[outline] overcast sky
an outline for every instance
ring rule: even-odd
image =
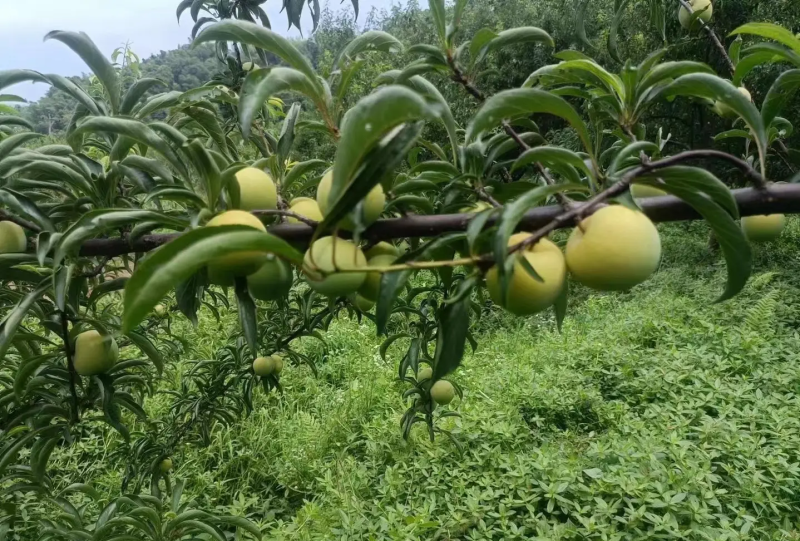
[[[113,50],[128,41],[132,43],[132,49],[144,59],[157,51],[172,49],[188,41],[193,23],[187,9],[178,25],[175,14],[179,0],[0,0],[0,69],[25,68],[45,73],[54,73],[66,76],[77,75],[89,71],[78,56],[58,41],[42,42],[43,35],[52,30],[85,31],[105,54],[110,55]],[[281,0],[268,0],[264,6],[269,16],[274,30],[293,36],[300,35],[295,28],[288,32],[285,14],[280,13]],[[1,92],[20,95],[29,100],[37,99],[46,92],[48,86],[41,84],[25,84],[7,88]],[[404,0],[359,0],[361,23],[372,7],[388,8],[395,4],[402,4]],[[349,0],[340,5],[338,0],[331,0],[330,4],[333,9],[353,9]],[[304,14],[303,29],[307,35],[312,26],[306,9]]]

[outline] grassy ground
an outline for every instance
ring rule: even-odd
[[[796,274],[800,226],[795,222],[779,244],[758,248],[756,274],[745,293],[728,303],[712,304],[724,285],[724,266],[706,247],[706,231],[700,224],[662,227],[666,253],[661,271],[648,283],[627,294],[597,295],[578,289],[562,334],[555,332],[551,316],[514,321],[499,314],[484,322],[479,351],[468,356],[455,378],[465,389],[464,401],[454,404],[463,418],[449,422],[466,449],[462,454],[445,438],[430,444],[424,429],[417,429],[408,443],[400,438],[399,419],[404,409],[394,367],[382,363],[373,327],[340,320],[327,335],[328,350],[316,379],[307,368],[289,368],[283,373],[284,395],[261,396],[256,412],[237,426],[218,430],[211,447],[186,449],[176,460],[178,476],[187,477],[192,493],[206,505],[246,515],[260,523],[273,539],[793,539],[800,505],[797,494],[800,489],[800,416],[797,397],[800,313]],[[303,345],[311,351],[320,347],[315,340]]]
[[[282,375],[284,394],[257,392],[256,412],[232,427],[215,429],[211,446],[187,443],[174,455],[175,477],[187,479],[186,493],[203,507],[256,520],[270,540],[534,539],[695,539],[699,540],[796,539],[800,508],[800,410],[799,406],[800,306],[798,270],[800,222],[795,220],[779,243],[756,248],[756,271],[745,292],[730,302],[713,304],[724,287],[725,265],[707,247],[707,230],[700,224],[661,226],[666,255],[661,269],[650,281],[629,293],[603,295],[575,287],[563,333],[556,333],[552,315],[516,320],[497,311],[480,322],[478,352],[469,354],[453,378],[465,389],[464,400],[452,404],[463,417],[446,421],[464,447],[463,454],[445,437],[429,443],[425,429],[416,427],[408,443],[401,438],[399,426],[405,387],[395,377],[401,343],[390,348],[388,365],[380,359],[374,327],[342,318],[326,333],[327,351],[315,339],[298,346],[320,359],[318,378],[306,367],[287,367]],[[112,495],[119,488],[120,472],[107,468],[104,456],[118,438],[112,434],[105,438],[87,439],[65,450],[57,462]],[[232,312],[219,324],[207,318],[196,332],[175,318],[194,347],[193,358],[210,358],[237,319]],[[148,402],[148,411],[157,416],[167,410],[171,398],[161,394]],[[168,374],[178,384],[181,366]]]

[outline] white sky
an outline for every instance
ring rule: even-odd
[[[193,22],[187,9],[178,25],[175,11],[180,0],[0,0],[0,70],[22,68],[68,76],[89,72],[78,56],[61,43],[53,40],[42,42],[43,35],[52,30],[84,31],[91,37],[102,51],[108,55],[116,48],[130,41],[135,52],[144,58],[163,50],[173,49],[188,41]],[[298,36],[298,32],[294,27],[289,33],[285,14],[280,12],[282,0],[268,0],[263,7],[268,13],[273,29],[285,35]],[[39,99],[49,88],[43,84],[21,84],[3,89],[2,93],[16,94],[30,100]],[[360,23],[373,7],[388,8],[405,0],[360,0]],[[312,27],[307,7],[304,11],[303,29],[306,36]],[[353,9],[350,0],[339,5],[339,0],[331,0],[332,9]]]

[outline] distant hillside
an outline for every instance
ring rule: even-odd
[[[166,87],[159,87],[156,91],[177,90],[185,91],[201,85],[210,80],[215,72],[219,70],[220,66],[214,54],[213,46],[191,48],[187,45],[174,50],[163,51],[144,60],[140,65],[142,77],[153,77],[164,81]],[[63,92],[50,88],[45,96],[21,110],[22,115],[34,124],[36,131],[49,135],[66,129],[75,108],[75,101]],[[89,88],[90,84],[88,76],[69,78],[84,88]]]

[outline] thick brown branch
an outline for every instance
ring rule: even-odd
[[[407,238],[433,237],[448,232],[465,231],[470,221],[475,215],[470,213],[429,216],[411,216],[377,221],[361,237],[373,241]],[[742,216],[781,213],[800,214],[800,184],[772,185],[763,190],[747,188],[733,191]],[[102,256],[115,257],[126,253],[150,251],[176,238],[180,234],[164,234],[160,235],[146,235],[131,243],[124,239],[94,239],[83,244],[80,254],[84,256]],[[641,204],[645,213],[655,222],[668,222],[700,219],[699,215],[687,204],[675,197],[665,196],[641,200]],[[525,214],[518,229],[532,231],[547,225],[565,213],[560,205],[535,208]],[[309,242],[315,229],[303,224],[280,224],[268,228],[269,232],[290,242]],[[552,229],[570,227],[579,212],[558,221]],[[612,194],[605,196],[604,200],[624,192],[625,186],[616,188],[612,185]],[[650,169],[638,175],[648,173]]]

